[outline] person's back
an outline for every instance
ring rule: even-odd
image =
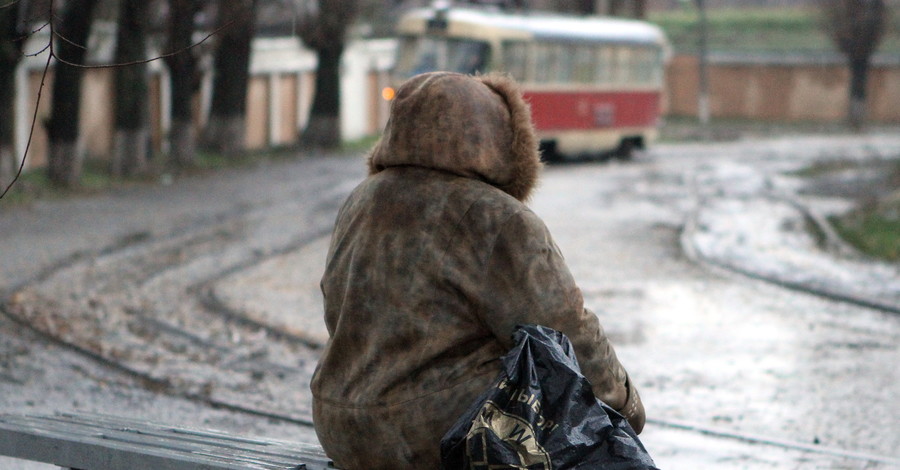
[[[412,78],[399,89],[385,134],[370,156],[370,176],[351,194],[338,216],[322,284],[329,339],[312,384],[316,430],[327,453],[340,468],[439,468],[439,439],[498,374],[500,357],[510,348],[513,329],[520,323],[542,324],[565,332],[574,344],[583,369],[599,397],[631,418],[638,430],[643,423],[643,409],[595,316],[583,308],[581,295],[543,223],[523,203],[533,189],[541,166],[527,109],[512,81],[497,76],[477,77],[434,72]]]

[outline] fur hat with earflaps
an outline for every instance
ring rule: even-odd
[[[524,101],[517,85],[512,79],[500,74],[473,76],[447,72],[432,72],[412,77],[401,85],[391,106],[391,114],[383,135],[370,152],[368,162],[370,174],[375,174],[389,167],[409,165],[431,168],[485,181],[523,202],[527,200],[536,185],[542,165],[528,105]]]

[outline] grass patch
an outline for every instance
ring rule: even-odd
[[[883,166],[888,172],[893,166],[891,162],[881,162],[861,161],[841,159],[835,160],[821,160],[803,168],[785,173],[790,176],[794,176],[806,178],[814,178],[831,175],[836,173],[859,170],[862,165],[870,166],[875,165]]]
[[[0,206],[28,204],[41,199],[57,199],[98,193],[117,187],[134,184],[154,184],[164,181],[171,183],[173,176],[180,175],[195,175],[275,161],[283,161],[296,158],[304,153],[295,146],[282,146],[230,155],[201,150],[196,153],[194,161],[188,166],[179,168],[170,165],[166,156],[157,154],[149,163],[147,172],[138,176],[123,178],[113,178],[109,173],[109,161],[89,159],[83,165],[81,178],[77,188],[61,188],[52,184],[47,176],[47,168],[37,168],[24,171],[10,190],[0,201]],[[374,136],[346,142],[335,152],[346,153],[362,153],[369,149],[377,140],[379,136]],[[4,182],[1,192],[9,182]]]
[[[350,153],[357,153],[366,152],[371,149],[381,136],[379,135],[373,135],[350,141],[345,141],[341,147],[342,151]]]
[[[221,153],[201,150],[196,153],[194,162],[190,167],[181,169],[177,171],[170,169],[165,171],[175,171],[176,173],[180,171],[192,172],[201,171],[213,171],[222,169],[239,167],[256,164],[267,161],[285,160],[291,158],[296,157],[298,153],[297,149],[293,147],[273,147],[267,149],[243,152],[232,155],[228,155]]]
[[[838,51],[826,32],[821,11],[816,8],[711,8],[707,10],[708,26],[708,43],[710,51],[717,52],[770,53],[803,52],[825,53]],[[694,6],[687,6],[680,10],[650,12],[648,20],[657,24],[665,31],[675,51],[685,53],[696,53],[698,49],[699,12]],[[889,54],[900,54],[900,13],[890,17],[886,33],[877,51]]]
[[[6,195],[0,201],[1,205],[17,205],[26,204],[39,200],[49,200],[100,193],[113,188],[136,184],[150,184],[158,182],[162,175],[171,174],[173,170],[166,168],[165,158],[159,156],[151,160],[145,173],[131,177],[115,178],[109,172],[109,161],[100,159],[88,159],[83,164],[81,177],[77,186],[70,188],[59,187],[51,183],[46,168],[36,168],[23,171],[19,178]],[[226,157],[220,154],[205,152],[198,152],[194,165],[189,168],[178,169],[175,173],[192,173],[217,170],[248,163],[260,158],[250,155],[244,155],[236,157]]]
[[[864,160],[837,159],[818,161],[806,167],[785,174],[808,179],[804,192],[818,196],[843,198],[855,202],[855,208],[845,213],[828,217],[828,221],[843,240],[867,256],[890,262],[900,262],[900,160],[892,159],[886,160],[880,159]],[[815,236],[820,235],[810,231]]]
[[[882,206],[863,208],[846,215],[829,219],[842,238],[865,254],[880,259],[893,262],[900,262],[900,207],[900,201],[886,206]]]
[[[246,158],[242,156],[237,156],[227,157],[223,154],[219,153],[200,151],[195,156],[195,160],[193,164],[194,168],[200,170],[213,170],[226,168],[235,166],[238,162],[237,160]]]
[[[26,204],[41,199],[56,199],[68,197],[75,195],[85,195],[100,192],[108,189],[121,182],[137,181],[141,178],[133,178],[116,180],[108,174],[108,161],[88,160],[83,163],[81,179],[77,187],[71,188],[62,188],[52,184],[48,177],[46,168],[37,168],[23,171],[19,178],[6,195],[0,200],[0,204]]]
[[[834,161],[825,161],[815,162],[811,165],[791,171],[786,172],[785,175],[806,178],[815,178],[825,175],[829,175],[837,171],[840,171],[852,169],[856,164],[853,162],[846,160],[836,160]]]

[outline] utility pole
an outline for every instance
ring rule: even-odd
[[[698,41],[699,51],[699,71],[698,110],[698,117],[701,125],[708,126],[710,119],[709,99],[708,60],[708,39],[707,16],[705,0],[695,0],[699,11],[699,25],[698,29],[699,37]]]

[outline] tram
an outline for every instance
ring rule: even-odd
[[[630,158],[634,149],[643,148],[656,138],[660,121],[665,62],[670,52],[664,33],[656,26],[643,21],[601,17],[581,17],[542,13],[513,13],[499,9],[445,7],[413,9],[399,18],[396,31],[400,39],[392,81],[398,83],[418,73],[441,70],[470,74],[500,71],[508,73],[521,84],[526,101],[530,103],[534,124],[545,158],[580,158],[590,156],[614,156]],[[394,90],[389,87],[382,91],[385,99],[391,99]]]

